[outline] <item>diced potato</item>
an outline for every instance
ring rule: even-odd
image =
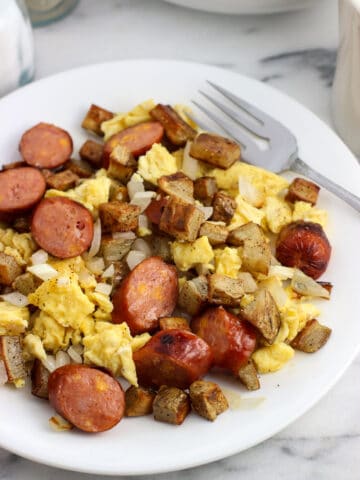
[[[170,197],[170,199],[165,206],[161,215],[159,227],[162,231],[174,237],[179,240],[183,240],[191,242],[196,240],[200,227],[204,220],[204,214],[199,209],[192,205],[179,204],[175,198]]]
[[[319,186],[312,182],[301,178],[295,178],[290,185],[285,200],[293,203],[297,201],[302,201],[310,203],[313,205],[315,205],[317,201],[320,188]]]
[[[64,166],[65,168],[66,169],[71,171],[80,178],[87,178],[91,177],[94,172],[90,165],[87,162],[79,160],[75,160],[71,159],[66,162]]]
[[[313,320],[308,321],[305,326],[291,342],[291,346],[296,349],[308,353],[313,353],[317,351],[322,347],[323,347],[328,340],[331,334],[332,330],[329,328],[319,323],[316,319],[311,319]]]
[[[109,176],[120,181],[125,184],[129,181],[135,171],[137,164],[133,156],[129,150],[125,146],[121,145],[117,145],[112,151],[110,155],[108,168],[107,172]]]
[[[238,375],[241,382],[246,388],[250,391],[258,390],[260,387],[260,383],[258,377],[256,368],[252,360],[250,359],[246,364],[239,369]]]
[[[177,329],[190,330],[189,322],[184,318],[182,317],[161,317],[159,321],[159,326],[161,330],[173,329]]]
[[[40,285],[42,283],[40,279],[29,272],[27,272],[23,274],[18,276],[14,281],[12,285],[13,289],[20,292],[21,293],[26,296],[35,291]]]
[[[224,224],[229,224],[235,212],[237,206],[236,202],[233,198],[223,192],[219,192],[214,195],[213,202],[213,213],[212,217],[211,217],[213,221],[220,221],[226,223]]]
[[[135,230],[138,226],[138,219],[140,212],[140,208],[135,205],[128,204],[130,203],[115,201],[100,204],[99,213],[101,219],[103,232],[125,232]]]
[[[46,181],[48,187],[61,191],[65,191],[71,188],[75,187],[76,184],[80,177],[70,170],[68,169],[55,174],[49,176]]]
[[[237,281],[238,279],[239,284],[241,284],[243,289],[245,293],[254,293],[257,289],[258,287],[256,282],[252,276],[249,272],[239,272],[237,276]]]
[[[237,279],[232,278],[225,275],[217,274],[213,274],[208,276],[208,294],[209,302],[218,305],[225,305],[234,307],[239,306],[240,300],[244,293],[242,282]]]
[[[170,245],[170,238],[166,236],[160,235],[154,235],[150,237],[150,245],[153,252],[154,256],[159,256],[166,262],[170,262],[172,259]]]
[[[194,185],[194,197],[206,206],[210,206],[212,203],[214,195],[216,194],[218,190],[216,180],[214,177],[208,177],[204,176],[199,178],[195,180]]]
[[[191,179],[181,172],[177,172],[177,173],[160,177],[158,181],[158,185],[161,190],[167,194],[175,198],[179,201],[186,203],[194,203],[194,185]]]
[[[14,280],[23,272],[21,268],[15,259],[12,255],[8,255],[0,251],[0,284],[5,285],[11,285]]]
[[[114,262],[120,261],[130,250],[134,239],[115,238],[111,236],[103,236],[101,242],[100,252],[103,257],[105,262],[105,266],[107,266]]]
[[[211,421],[215,420],[217,416],[225,411],[229,408],[228,402],[220,387],[215,383],[207,381],[199,380],[192,383],[189,390],[191,403],[193,410],[201,416]]]
[[[39,359],[35,359],[31,372],[31,380],[32,384],[31,393],[36,396],[41,398],[48,399],[48,379],[51,373],[44,367],[42,363]]]
[[[183,391],[175,387],[170,387],[162,386],[154,399],[153,406],[153,411],[155,420],[177,425],[181,425],[190,411],[190,405],[189,396]]]
[[[80,158],[84,161],[86,161],[95,168],[98,169],[102,167],[103,159],[103,145],[96,142],[92,140],[87,140],[81,147],[79,152]]]
[[[147,389],[140,387],[131,386],[126,390],[125,395],[125,416],[130,417],[135,417],[147,415],[153,412],[153,402],[156,394],[153,390]]]
[[[210,221],[206,221],[200,226],[199,236],[205,236],[209,238],[209,243],[213,246],[217,246],[226,243],[228,235],[228,231],[226,227],[223,223],[214,222]]]
[[[192,140],[196,135],[196,131],[180,117],[180,115],[169,105],[165,105],[159,104],[149,112],[152,118],[160,122],[163,126],[165,130],[166,135],[174,145],[181,146],[185,145],[188,140]]]
[[[207,280],[205,276],[200,276],[191,280],[185,281],[185,282],[180,291],[178,302],[180,308],[184,309],[188,314],[193,315],[197,314],[205,304],[208,298],[208,284]]]
[[[114,179],[113,181],[110,188],[109,200],[111,201],[115,201],[128,202],[129,200],[128,191],[126,186],[119,184],[118,185]]]
[[[101,129],[101,123],[105,121],[110,120],[114,115],[113,113],[96,105],[92,104],[89,109],[85,117],[82,122],[81,126],[85,129],[90,131],[100,136],[104,135]]]
[[[200,160],[220,168],[226,169],[232,166],[236,161],[240,159],[240,146],[233,141],[221,136],[205,133],[201,133],[196,137],[191,146],[190,151],[190,155],[198,160]]]
[[[3,361],[5,365],[8,378],[8,381],[16,384],[18,380],[23,380],[26,376],[26,372],[24,360],[23,361],[21,342],[20,336],[0,336],[0,357]]]

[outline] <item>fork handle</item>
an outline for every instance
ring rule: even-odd
[[[328,190],[344,201],[351,206],[357,211],[360,212],[360,198],[327,178],[311,168],[310,166],[301,160],[302,159],[297,158],[291,166],[291,170],[295,172],[303,175],[309,178]]]

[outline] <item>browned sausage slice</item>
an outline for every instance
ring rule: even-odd
[[[21,167],[0,172],[0,213],[20,213],[30,209],[41,199],[44,194],[46,187],[46,183],[44,178],[40,171],[31,167]]]
[[[206,342],[191,332],[186,330],[174,329],[168,329],[156,333],[144,347],[134,353],[133,357],[136,367],[139,384],[148,387],[159,387],[163,385],[176,387],[184,389],[189,387],[191,383],[205,375],[208,371],[212,362],[212,355],[211,350]]]
[[[114,135],[105,143],[104,148],[103,157],[104,167],[108,168],[109,158],[112,151],[117,145],[122,145],[128,148],[129,151],[136,157],[143,154],[152,147],[153,144],[161,141],[164,133],[164,129],[160,122],[154,121],[149,122],[145,122],[126,129]]]
[[[73,144],[70,135],[64,130],[54,125],[46,123],[39,123],[24,133],[20,142],[19,148],[25,162],[30,165],[41,168],[55,168],[65,163],[71,156],[73,149]]]
[[[139,264],[130,272],[113,296],[114,309],[112,315],[112,319],[114,323],[120,323],[125,321],[128,325],[132,334],[139,334],[157,328],[159,323],[159,317],[170,316],[176,305],[178,294],[178,282],[176,268],[167,264],[159,257],[150,257]]]
[[[59,258],[70,258],[80,255],[89,248],[93,238],[93,220],[89,211],[84,207],[78,203],[64,197],[55,197],[42,200],[35,210],[32,221],[31,228],[32,235],[37,243],[45,250],[52,255]]]
[[[88,432],[102,432],[108,430],[116,425],[122,418],[124,414],[125,404],[125,397],[121,385],[111,376],[97,369],[82,365],[69,364],[59,368],[52,372],[49,378],[48,383],[49,401],[58,413],[71,423],[81,430]]]

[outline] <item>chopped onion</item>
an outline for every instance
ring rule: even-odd
[[[106,269],[101,276],[103,278],[111,278],[113,277],[115,273],[115,269],[113,264],[112,264],[107,268]]]
[[[94,277],[89,271],[87,268],[82,268],[79,273],[78,275],[79,281],[82,284],[89,284],[90,284],[90,286],[94,279]]]
[[[81,355],[83,350],[82,348],[81,353],[74,347],[80,346],[82,345],[78,345],[76,346],[70,346],[67,351],[68,354],[73,362],[79,364],[83,363],[83,360]]]
[[[299,269],[294,269],[294,274],[291,282],[291,286],[294,291],[299,294],[303,296],[307,296],[318,297],[326,299],[330,299],[330,293],[313,279],[305,274]]]
[[[1,295],[0,296],[3,300],[11,304],[19,307],[23,307],[28,306],[29,302],[26,296],[17,291],[15,291],[10,293]]]
[[[88,258],[92,258],[93,257],[99,252],[101,243],[101,222],[99,217],[94,224],[94,230],[92,242],[88,253]]]
[[[286,292],[282,286],[282,282],[276,277],[271,277],[261,282],[260,286],[265,288],[269,291],[273,298],[278,308],[282,308],[286,303],[288,299],[288,296]]]
[[[182,171],[192,180],[196,180],[199,168],[199,164],[197,160],[194,158],[190,156],[190,150],[192,142],[188,141],[186,144],[183,155]]]
[[[152,198],[154,198],[156,194],[155,192],[149,191],[146,191],[142,192],[136,192],[130,202],[130,204],[139,206],[140,207],[141,213],[145,211],[148,206],[150,205]]]
[[[127,184],[127,187],[128,193],[130,200],[132,200],[136,193],[143,192],[145,191],[144,185],[143,181],[140,181],[133,179],[133,176]]]
[[[57,279],[57,285],[62,286],[69,285],[70,281],[70,279],[68,277],[62,276]]]
[[[133,250],[128,253],[128,254],[126,258],[126,261],[130,269],[131,270],[132,270],[140,263],[147,258],[144,252],[140,251]]]
[[[4,361],[0,360],[0,385],[4,385],[8,381],[8,377]]]
[[[41,249],[37,251],[30,257],[30,258],[33,265],[42,264],[43,264],[47,263],[48,259],[48,253],[45,251]]]
[[[86,267],[95,275],[100,275],[104,272],[105,266],[104,259],[100,257],[93,257],[86,262]]]
[[[199,276],[203,275],[207,275],[212,273],[215,269],[214,265],[210,264],[212,263],[205,264],[197,263],[195,267],[196,271]]]
[[[136,236],[134,232],[128,231],[130,232],[117,232],[113,233],[113,237],[114,239],[118,239],[131,240],[136,238]]]
[[[249,203],[253,206],[257,208],[261,207],[263,205],[265,198],[264,194],[250,182],[247,178],[243,176],[239,176],[238,183],[239,192],[244,200]]]
[[[269,269],[268,277],[275,276],[282,280],[292,279],[294,272],[294,268],[282,266],[283,265],[271,265]]]
[[[45,263],[41,264],[30,266],[26,269],[34,275],[40,278],[41,280],[46,281],[51,279],[57,276],[58,274],[57,270]]]
[[[212,216],[213,212],[213,207],[209,206],[199,206],[198,204],[197,208],[204,214],[205,220],[205,221],[209,219]]]
[[[52,416],[49,420],[49,424],[54,430],[59,432],[64,431],[68,431],[73,429],[73,425],[59,415],[54,415],[56,416]]]
[[[56,353],[55,360],[55,364],[56,368],[58,368],[71,363],[71,361],[70,357],[67,352],[65,352],[60,350]]]
[[[144,253],[146,257],[150,257],[152,254],[152,250],[148,243],[144,240],[140,238],[137,238],[133,243],[131,247],[131,250],[142,252]]]
[[[138,228],[142,228],[149,229],[150,225],[148,217],[146,215],[140,214],[138,218]]]
[[[56,363],[55,356],[53,355],[47,355],[46,359],[42,361],[43,366],[51,373],[52,372],[56,369]]]
[[[105,295],[110,295],[110,294],[112,290],[112,286],[106,283],[100,283],[102,282],[98,283],[95,289],[95,292],[104,294]]]

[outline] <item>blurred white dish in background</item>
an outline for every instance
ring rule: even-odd
[[[307,7],[315,3],[316,0],[166,0],[164,1],[182,6],[205,11],[217,13],[232,14],[264,14],[297,10]]]

